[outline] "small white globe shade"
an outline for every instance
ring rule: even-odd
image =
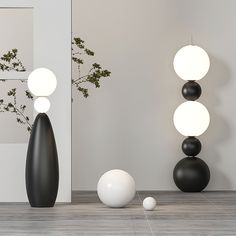
[[[45,97],[41,97],[37,98],[34,102],[34,107],[37,112],[42,113],[46,113],[50,108],[50,101]]]
[[[135,186],[135,182],[131,175],[126,172],[122,170],[116,169],[107,172],[102,175],[97,185],[97,193],[99,197],[100,200],[106,205],[113,208],[117,208],[124,207],[131,202],[131,201],[134,197],[136,192]]]
[[[178,106],[174,114],[173,120],[175,126],[179,133],[180,133],[185,136],[198,136],[204,133],[207,129],[209,125],[210,121],[210,116],[208,111],[204,105],[198,102],[194,101],[187,101]]]
[[[175,71],[180,78],[184,80],[199,80],[203,78],[207,73],[209,69],[210,65],[210,60],[208,55],[205,50],[198,46],[192,45],[188,45],[183,47],[175,54],[173,65]]]
[[[146,210],[150,211],[155,209],[156,205],[156,200],[152,197],[148,197],[144,199],[143,202],[143,208]]]
[[[31,92],[36,96],[42,96],[42,97],[51,95],[55,90],[57,85],[57,82],[56,77],[52,71],[46,68],[38,68],[31,72],[28,78],[28,87]]]

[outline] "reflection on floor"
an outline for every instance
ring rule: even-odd
[[[127,208],[119,209],[114,209],[108,208],[100,203],[95,192],[73,192],[73,204],[58,204],[53,208],[36,209],[30,208],[28,204],[12,203],[4,203],[0,204],[0,235],[67,235],[142,235],[167,235],[172,236],[179,235],[183,236],[200,235],[236,235],[236,192],[215,192],[193,193],[169,192],[138,192],[135,199]],[[143,199],[148,196],[152,196],[157,199],[158,205],[155,211],[148,212],[144,212],[141,204]]]

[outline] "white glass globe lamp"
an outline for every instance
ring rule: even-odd
[[[42,113],[46,113],[50,108],[50,101],[45,97],[41,97],[37,98],[34,102],[34,108],[37,112]]]
[[[208,111],[204,105],[198,102],[194,101],[187,101],[178,106],[174,114],[173,120],[175,126],[179,133],[180,133],[185,136],[198,136],[204,133],[207,129],[209,125],[210,121],[210,116]]]
[[[176,54],[173,63],[174,69],[175,71],[180,78],[184,80],[193,81],[202,79],[207,73],[209,69],[210,65],[210,60],[208,55],[205,50],[198,46],[194,45],[189,45],[182,47]]]
[[[46,68],[38,68],[31,72],[28,78],[28,87],[31,92],[36,96],[43,97],[51,95],[55,90],[57,85],[57,82],[56,77],[52,71]]]

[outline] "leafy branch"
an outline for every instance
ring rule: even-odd
[[[13,88],[8,91],[7,95],[9,98],[9,100],[0,99],[0,112],[8,112],[13,113],[15,114],[17,123],[24,125],[26,125],[28,131],[32,131],[32,124],[30,120],[28,115],[26,115],[26,105],[24,104],[17,105],[17,88]],[[0,57],[0,71],[10,71],[23,72],[27,70],[19,58],[17,54],[18,54],[18,50],[17,49],[13,49],[2,55],[1,59]],[[33,96],[30,92],[30,91],[26,90],[25,93],[26,98],[33,100]],[[6,81],[2,79],[0,81],[4,82]],[[23,82],[25,81],[20,81]]]
[[[26,125],[27,126],[27,130],[30,131],[32,130],[32,125],[29,118],[25,113],[26,107],[26,105],[22,104],[18,105],[17,102],[17,92],[16,88],[12,88],[14,89],[9,90],[7,94],[11,99],[11,101],[5,101],[4,99],[0,99],[0,112],[9,112],[14,113],[16,117],[16,121],[20,124]],[[29,97],[26,95],[29,99],[33,99],[30,97]],[[25,91],[26,93],[28,92],[26,91]]]
[[[0,59],[0,70],[3,71],[12,71],[22,72],[26,71],[26,69],[23,65],[21,61],[18,57],[17,52],[18,54],[18,50],[17,49],[13,49],[4,54],[3,55]]]
[[[100,86],[100,80],[103,78],[111,76],[111,72],[107,70],[102,68],[100,64],[96,63],[93,63],[90,68],[88,72],[84,74],[81,73],[81,68],[84,63],[84,57],[90,57],[95,55],[95,53],[91,50],[85,47],[84,41],[80,38],[78,37],[74,37],[72,43],[72,60],[75,64],[77,67],[78,73],[77,77],[72,79],[72,86],[76,86],[75,87],[80,93],[81,91],[83,95],[86,99],[89,96],[88,89],[83,86],[82,84],[88,83],[92,84],[97,88],[101,87]]]

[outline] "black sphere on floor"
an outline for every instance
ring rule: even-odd
[[[186,192],[200,192],[208,185],[210,178],[210,171],[207,165],[204,161],[199,158],[195,157],[186,157],[178,162],[174,169],[173,174],[174,181],[176,185],[181,191]]]
[[[182,89],[182,94],[185,99],[192,101],[197,100],[201,95],[201,88],[199,84],[193,81],[188,81],[190,82],[185,83]]]
[[[182,151],[188,156],[196,156],[200,153],[201,149],[201,143],[197,138],[193,137],[189,137],[185,139],[182,144]]]

